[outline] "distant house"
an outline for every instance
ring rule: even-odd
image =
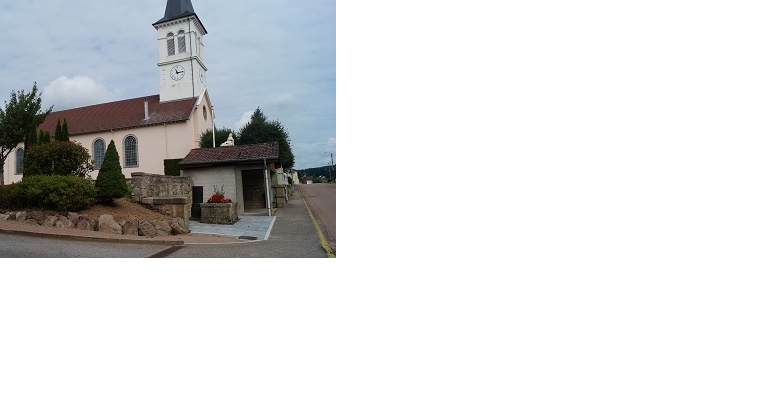
[[[276,141],[268,143],[192,149],[179,163],[182,177],[191,177],[193,184],[193,204],[206,202],[216,190],[223,191],[226,197],[237,203],[237,211],[239,215],[271,214],[273,208],[277,205],[279,193],[277,189],[282,186],[277,176],[279,157],[279,145]]]
[[[298,172],[295,170],[291,170],[289,174],[289,176],[291,179],[294,186],[299,184],[300,182],[298,175]]]
[[[303,183],[306,184],[312,184],[313,182],[313,176],[306,176],[304,177],[303,178]]]

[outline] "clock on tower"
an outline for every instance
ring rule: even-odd
[[[164,17],[153,24],[158,34],[159,54],[158,64],[160,84],[160,102],[197,97],[206,89],[206,78],[207,68],[204,62],[204,47],[203,38],[207,31],[194,11],[191,0],[167,0]]]

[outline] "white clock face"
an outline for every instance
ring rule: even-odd
[[[183,78],[184,77],[185,71],[183,67],[181,66],[174,66],[170,71],[170,75],[173,80],[177,81]]]

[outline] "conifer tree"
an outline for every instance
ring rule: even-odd
[[[54,135],[54,139],[57,141],[63,140],[62,139],[62,128],[60,119],[58,119]]]
[[[37,133],[33,131],[28,134],[27,134],[24,140],[24,145],[25,149],[28,149],[35,145],[39,143],[39,137]]]
[[[66,118],[64,118],[63,124],[61,128],[61,140],[65,141],[69,141],[69,133],[68,126]]]
[[[100,203],[112,203],[114,199],[120,198],[130,194],[128,186],[120,165],[120,159],[113,140],[111,140],[106,150],[95,184],[97,190],[96,201]]]
[[[51,141],[51,136],[49,131],[44,131],[43,129],[40,133],[39,139],[38,142],[41,143],[50,143]]]

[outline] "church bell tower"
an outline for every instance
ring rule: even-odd
[[[158,64],[160,84],[160,101],[163,102],[200,96],[206,87],[206,77],[207,69],[204,62],[204,48],[203,37],[207,32],[193,8],[191,0],[167,0],[166,8],[164,17],[153,24],[158,34],[158,41],[159,53]]]

